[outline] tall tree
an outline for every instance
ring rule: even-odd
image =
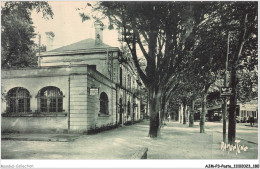
[[[32,66],[37,64],[36,53],[36,46],[33,40],[34,36],[35,38],[34,28],[31,16],[31,12],[35,9],[37,13],[41,12],[43,15],[43,17],[47,19],[53,16],[53,12],[52,12],[51,8],[47,2],[20,2],[10,1],[8,2],[3,2],[1,13],[2,18],[1,19],[1,64],[2,68],[21,67],[25,67]]]
[[[252,58],[250,62],[252,67],[246,69],[257,69],[256,64],[253,60],[257,61],[257,31],[258,23],[257,25],[258,19],[257,15],[258,9],[258,2],[224,2],[219,4],[223,7],[218,11],[223,14],[220,16],[223,25],[227,30],[231,32],[230,51],[230,59],[231,57],[230,64],[231,70],[230,86],[232,89],[232,94],[230,98],[229,125],[228,123],[228,141],[231,145],[235,143],[236,133],[236,107],[238,96],[238,88],[239,84],[238,73],[240,66],[238,65],[247,65],[243,61],[249,57]]]
[[[137,70],[142,80],[149,91],[150,117],[150,124],[149,137],[157,137],[159,132],[160,120],[162,116],[161,108],[163,107],[162,102],[166,102],[171,91],[173,91],[178,83],[178,77],[184,69],[187,60],[185,58],[190,46],[188,42],[192,43],[193,36],[192,32],[194,27],[204,19],[204,10],[207,8],[199,2],[194,3],[192,2],[100,2],[97,7],[93,7],[95,11],[102,11],[109,19],[111,24],[117,25],[118,28],[123,30],[124,41],[130,50]],[[147,66],[144,72],[138,62],[138,49],[140,49],[147,62]],[[167,92],[164,90],[167,88]]]
[[[193,51],[194,69],[192,69],[193,72],[198,74],[193,76],[203,84],[204,92],[202,107],[201,126],[201,133],[204,129],[203,128],[205,121],[206,106],[205,106],[207,91],[212,83],[213,84],[220,75],[223,75],[223,69],[226,52],[226,39],[228,32],[231,32],[229,60],[229,65],[231,72],[230,86],[233,90],[233,93],[230,98],[229,126],[228,133],[229,142],[234,143],[235,139],[236,119],[235,108],[237,103],[238,89],[238,84],[242,84],[244,82],[244,86],[247,90],[250,85],[246,86],[245,83],[247,81],[238,81],[237,76],[238,71],[244,73],[250,71],[257,70],[256,64],[257,60],[257,2],[211,2],[210,12],[207,14],[207,19],[201,24],[197,34],[198,44]],[[253,77],[254,73],[251,73],[251,80]]]
[[[196,97],[200,97],[201,102],[202,110],[200,114],[200,133],[205,133],[205,121],[207,109],[207,96],[210,88],[212,84],[214,84],[221,72],[224,66],[224,61],[223,57],[226,55],[223,52],[224,45],[220,42],[223,42],[223,36],[219,36],[225,33],[215,25],[218,20],[214,17],[210,16],[213,12],[210,12],[205,22],[204,22],[195,30],[195,34],[196,44],[192,50],[192,53],[189,60],[189,67],[188,71],[189,77],[189,83],[193,84],[196,92],[194,93]]]
[[[247,37],[255,41],[257,34],[253,34],[248,32],[255,32],[257,26],[251,22],[256,22],[255,2],[172,2],[100,2],[97,6],[92,7],[93,11],[100,11],[108,17],[110,21],[110,25],[116,25],[118,29],[123,29],[122,33],[124,37],[124,41],[131,52],[135,65],[142,80],[149,91],[151,110],[150,126],[149,135],[155,138],[159,132],[160,120],[162,116],[164,107],[162,103],[166,103],[172,94],[181,83],[180,78],[187,76],[187,72],[192,74],[193,82],[196,83],[202,94],[202,109],[200,125],[200,132],[205,132],[205,122],[207,95],[211,85],[223,74],[226,52],[226,38],[228,32],[233,31],[234,34],[230,51],[234,53],[234,56],[241,55],[243,46],[245,46],[245,38]],[[142,50],[142,55],[145,57],[147,65],[145,71],[142,70],[138,62],[138,49]],[[235,68],[238,62],[237,57],[230,57],[231,66]],[[255,43],[247,45],[249,50],[243,50],[246,52],[253,48]],[[253,9],[252,15],[249,15],[251,8]],[[234,124],[230,119],[230,127]],[[236,84],[231,81],[231,87]],[[243,25],[247,25],[245,30]],[[81,17],[87,19],[90,17]],[[232,73],[234,77],[234,69]],[[232,127],[228,130],[233,130]]]

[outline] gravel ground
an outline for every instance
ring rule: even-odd
[[[2,159],[93,159],[128,159],[139,149],[143,147],[148,147],[148,159],[258,159],[258,145],[241,139],[239,145],[243,145],[248,147],[248,151],[242,151],[237,155],[235,151],[229,152],[225,151],[221,151],[221,143],[222,139],[221,128],[221,123],[207,122],[206,125],[206,133],[199,133],[199,127],[198,122],[195,122],[195,126],[191,128],[186,125],[181,124],[177,122],[167,122],[165,126],[161,129],[161,137],[154,139],[148,137],[149,126],[149,122],[145,121],[131,126],[125,126],[112,130],[93,135],[81,135],[76,140],[67,142],[43,141],[26,141],[2,140],[1,145],[2,154],[1,155]],[[258,134],[258,128],[247,127],[241,124],[237,128],[239,137],[245,136],[254,141]],[[23,135],[23,137],[31,138],[44,137],[49,135],[32,134]]]

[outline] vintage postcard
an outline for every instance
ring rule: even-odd
[[[258,1],[81,1],[1,1],[1,168],[173,168],[259,168],[258,125]]]

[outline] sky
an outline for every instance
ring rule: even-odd
[[[53,19],[46,20],[42,18],[42,14],[40,13],[36,14],[35,10],[32,14],[32,18],[34,23],[35,29],[35,33],[40,34],[42,38],[41,39],[41,44],[45,44],[46,40],[45,33],[46,32],[52,31],[55,35],[53,43],[53,49],[56,48],[67,45],[89,38],[94,38],[95,29],[93,20],[83,22],[79,15],[79,11],[76,10],[76,8],[84,8],[88,2],[73,2],[67,1],[63,2],[59,1],[51,1],[49,3],[52,8],[54,14]],[[118,37],[118,34],[116,30],[109,30],[105,27],[103,34],[103,39],[104,43],[114,47],[120,47],[120,43],[117,41]],[[38,39],[34,40],[38,43]],[[104,23],[106,27],[106,23],[104,22]]]

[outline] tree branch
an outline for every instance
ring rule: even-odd
[[[140,37],[138,33],[136,32],[138,31],[134,31],[138,34],[138,37],[137,42],[142,52],[146,59],[149,59],[149,55],[148,54],[144,48],[144,47],[140,39]]]
[[[136,49],[135,34],[133,36],[133,42],[132,40],[133,46],[133,47],[132,49],[129,43],[130,42],[126,42],[130,51],[131,51],[132,57],[135,65],[137,69],[138,73],[140,76],[140,77],[145,85],[148,86],[149,84],[148,78],[147,77],[144,73],[142,69],[141,70],[140,65],[137,58]]]
[[[244,19],[245,17],[244,22],[244,27],[239,40],[239,44],[235,54],[234,60],[234,64],[237,68],[238,64],[237,63],[241,55],[242,51],[245,41],[247,30],[247,21],[248,13],[246,13]]]

